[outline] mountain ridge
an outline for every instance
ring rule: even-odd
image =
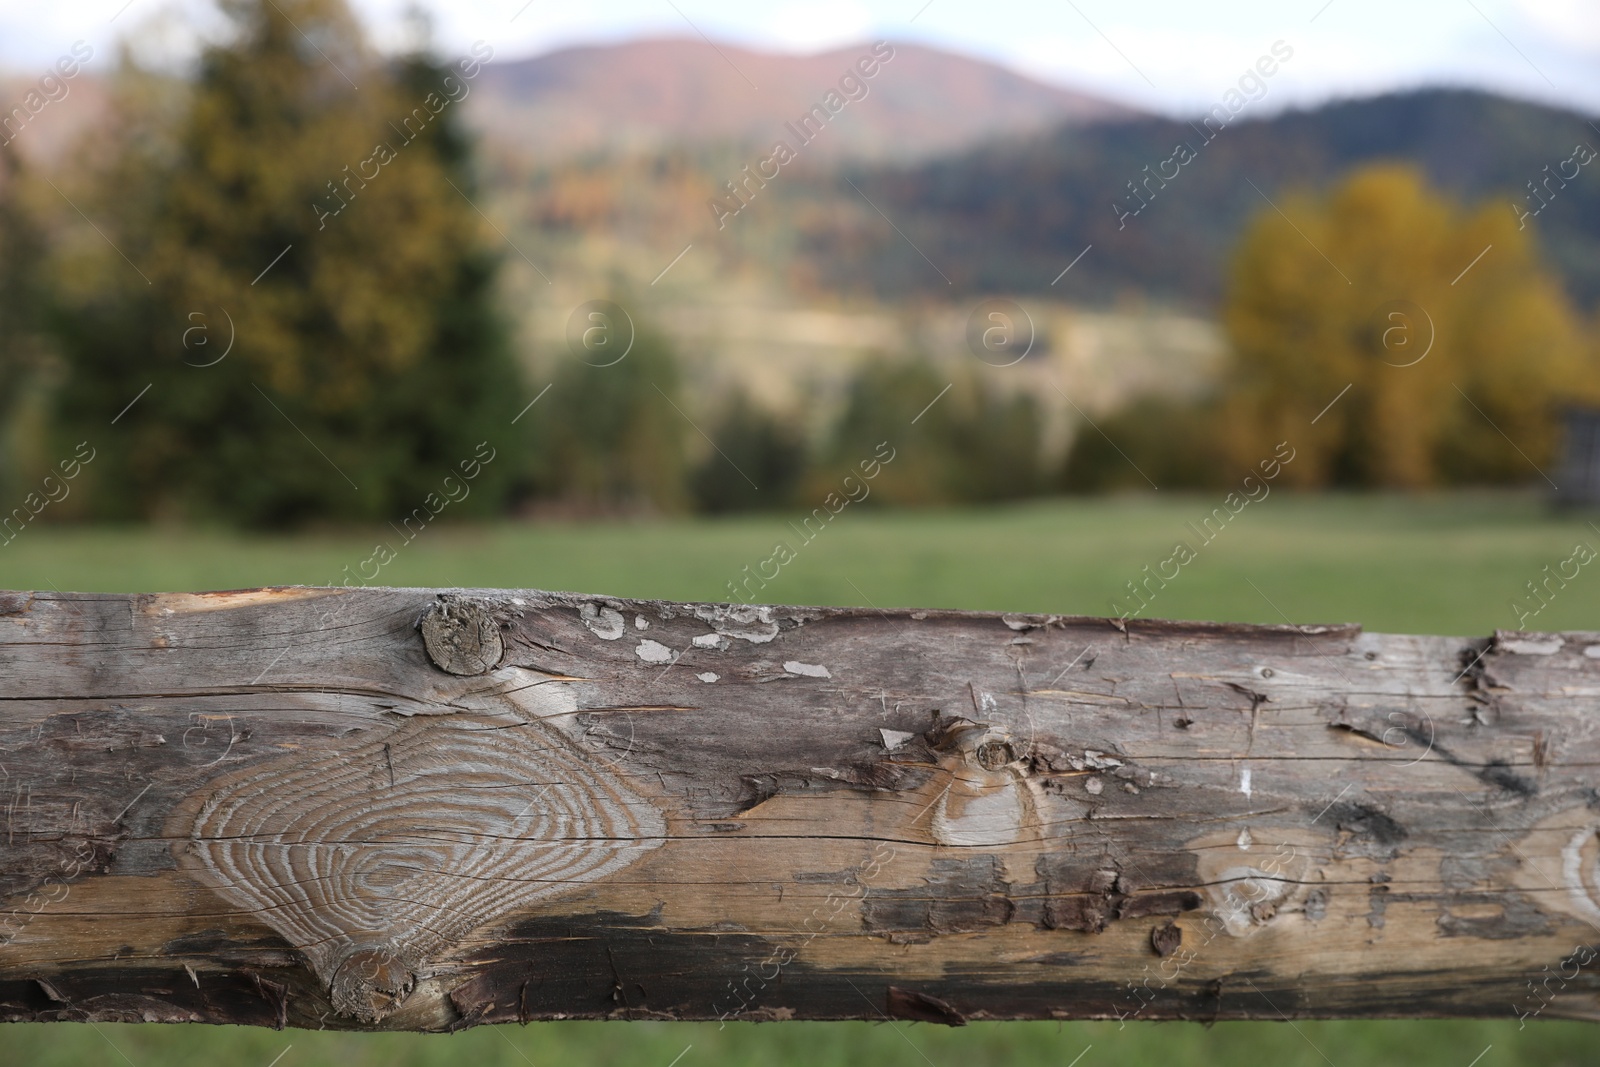
[[[1528,183],[1546,177],[1546,167],[1568,159],[1579,141],[1600,149],[1600,126],[1581,113],[1476,90],[1430,88],[1339,101],[1231,123],[1212,137],[1177,179],[1132,218],[1130,184],[1173,153],[1174,143],[1200,144],[1194,124],[1159,117],[1063,128],[1022,141],[903,166],[854,167],[848,175],[810,177],[809,188],[784,190],[784,195],[848,203],[854,193],[845,176],[893,218],[904,236],[880,226],[866,242],[859,233],[866,211],[842,217],[821,212],[800,245],[833,287],[845,292],[868,283],[882,296],[958,292],[1072,292],[1099,302],[1131,290],[1201,306],[1215,304],[1225,284],[1228,257],[1247,220],[1289,189],[1326,189],[1355,167],[1378,162],[1410,162],[1448,194],[1465,201],[1502,200],[1507,211],[1532,208]],[[1572,295],[1587,306],[1600,301],[1600,166],[1588,165],[1529,224]],[[1051,279],[1088,244],[1096,251],[1058,287]],[[929,271],[924,253],[944,274]]]
[[[1138,109],[1087,93],[1048,84],[987,60],[912,43],[888,41],[894,58],[879,63],[875,74],[863,77],[857,64],[872,53],[873,42],[805,55],[767,52],[687,38],[655,37],[610,44],[573,46],[525,59],[487,65],[474,90],[473,124],[501,145],[546,158],[609,150],[648,152],[686,143],[739,142],[764,146],[784,136],[784,127],[840,89],[841,79],[853,75],[866,91],[848,107],[848,120],[837,123],[838,135],[818,144],[817,153],[827,159],[917,160],[957,151],[991,139],[1035,133],[1061,125],[1079,125],[1144,116]]]

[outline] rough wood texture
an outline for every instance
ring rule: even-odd
[[[1501,634],[1485,639],[1372,635],[1353,627],[1259,627],[1059,617],[672,604],[540,592],[274,589],[199,595],[0,594],[0,781],[6,804],[0,858],[0,1019],[156,1019],[351,1028],[435,1029],[551,1017],[714,1018],[1241,1018],[1476,1015],[1600,1017],[1600,982],[1591,969],[1600,917],[1599,634]]]

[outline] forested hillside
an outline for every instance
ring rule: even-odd
[[[1094,248],[1053,293],[1092,302],[1133,291],[1212,307],[1224,289],[1228,258],[1247,219],[1294,186],[1325,190],[1354,168],[1375,161],[1407,161],[1420,167],[1434,184],[1463,199],[1503,197],[1509,217],[1525,211],[1548,257],[1580,304],[1590,307],[1600,296],[1600,169],[1589,165],[1600,145],[1596,124],[1582,115],[1471,91],[1431,90],[1350,101],[1249,122],[1243,114],[1224,126],[1151,119],[1060,129],[1052,134],[907,168],[862,169],[779,191],[810,206],[789,212],[801,229],[799,255],[815,258],[817,275],[830,287],[896,297],[915,293],[1052,292],[1052,280],[1089,244]],[[901,237],[860,196],[870,197],[906,235]],[[837,210],[816,210],[822,201],[836,201]]]

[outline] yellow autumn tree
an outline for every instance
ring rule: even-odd
[[[1558,445],[1558,404],[1595,395],[1595,381],[1577,316],[1556,279],[1539,262],[1531,228],[1519,231],[1514,215],[1498,203],[1464,208],[1436,190],[1413,168],[1386,164],[1357,171],[1326,196],[1291,194],[1255,217],[1236,255],[1224,319],[1235,357],[1227,423],[1229,450],[1239,463],[1252,463],[1280,441],[1291,441],[1298,455],[1283,475],[1292,484],[1411,488],[1445,484],[1536,481]]]

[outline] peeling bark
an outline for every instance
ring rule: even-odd
[[[1600,982],[1591,973],[1600,922],[1599,633],[1498,633],[1488,640],[1365,634],[1356,627],[1255,626],[974,613],[676,604],[539,592],[291,589],[127,596],[0,593],[0,1017],[427,1030],[553,1018],[763,1019],[1224,1018],[1426,1016],[1600,1017]]]

